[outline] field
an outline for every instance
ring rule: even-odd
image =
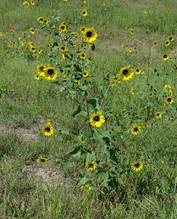
[[[177,219],[177,86],[177,1],[170,0],[39,0],[0,0],[0,7],[0,127],[0,219],[135,219]]]

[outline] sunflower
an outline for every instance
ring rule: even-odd
[[[89,121],[92,127],[101,127],[105,121],[105,118],[103,114],[101,113],[103,112],[95,112],[97,113],[93,113],[91,116]]]
[[[133,171],[138,172],[142,169],[143,169],[144,165],[143,163],[139,161],[134,161],[136,162],[131,163],[131,169],[132,167]]]
[[[71,36],[74,38],[78,37],[78,33],[76,32],[71,32]]]
[[[82,33],[83,37],[83,41],[89,43],[94,43],[96,41],[97,37],[97,32],[95,28],[93,27],[88,27],[84,29]]]
[[[37,163],[42,164],[46,163],[48,160],[47,158],[43,157],[37,157],[36,160]]]
[[[47,122],[43,124],[40,130],[42,134],[46,137],[49,137],[53,135],[55,131],[54,127],[52,125],[50,120],[47,121]]]
[[[75,83],[78,87],[81,83],[81,81],[79,80],[74,80]]]
[[[142,129],[140,125],[136,124],[133,124],[131,128],[131,131],[134,136],[135,136],[139,135]]]
[[[17,42],[13,40],[9,40],[7,43],[8,47],[11,47],[15,45],[16,43]]]
[[[56,79],[58,75],[57,71],[54,67],[50,67],[50,66],[46,68],[45,67],[44,74],[44,78],[47,80],[55,80]]]
[[[130,35],[134,35],[135,31],[133,28],[129,28],[128,31],[128,32]]]
[[[177,70],[177,64],[174,64],[175,70]]]
[[[138,75],[142,73],[141,69],[140,68],[136,68],[135,70],[135,74]]]
[[[45,21],[44,17],[39,17],[38,16],[37,21],[39,24],[44,24],[44,19]]]
[[[124,81],[128,80],[132,78],[134,74],[133,69],[129,66],[125,66],[121,68],[120,71],[120,78],[123,82]]]
[[[86,184],[82,186],[81,185],[81,189],[85,192],[90,192],[92,190],[92,186],[90,184]]]
[[[62,32],[67,32],[68,28],[67,24],[64,22],[62,22],[59,26],[59,31]]]
[[[174,37],[173,36],[169,36],[168,39],[170,42],[174,41]]]
[[[164,54],[163,57],[164,62],[165,61],[170,59],[170,56],[168,54]]]
[[[170,96],[169,96],[165,98],[165,103],[168,104],[172,104],[174,101],[172,97]]]
[[[33,7],[35,5],[35,1],[34,0],[30,0],[30,3]]]
[[[64,53],[65,52],[67,51],[66,46],[64,44],[60,46],[60,51]]]
[[[82,51],[80,53],[80,59],[84,60],[86,57],[85,53],[86,52]]]
[[[42,75],[38,72],[36,72],[35,77],[36,80],[40,80],[41,76]]]
[[[40,54],[44,51],[42,49],[38,48],[37,51],[38,54]]]
[[[84,34],[84,32],[86,29],[86,27],[84,26],[80,28],[81,33]]]
[[[160,112],[155,112],[155,114],[154,114],[156,119],[158,119],[162,118],[162,113]]]
[[[80,14],[82,14],[80,15],[84,17],[88,16],[88,12],[85,8],[84,10],[82,10]]]
[[[143,126],[143,128],[149,128],[150,126],[146,121]]]
[[[173,91],[172,86],[168,84],[167,83],[164,87],[165,91],[170,94],[172,95]]]
[[[136,48],[134,47],[129,47],[128,49],[127,47],[127,52],[130,53],[131,53],[135,52]]]
[[[22,5],[24,8],[28,8],[30,5],[31,4],[27,1],[23,1]]]
[[[165,46],[167,47],[171,45],[169,44],[171,44],[169,40],[168,40],[166,41],[165,42]]]
[[[46,26],[49,22],[48,19],[44,19],[44,22],[43,22]]]
[[[109,81],[109,84],[113,87],[117,85],[121,82],[119,77],[117,75],[113,75],[113,77],[112,75]]]
[[[33,35],[35,35],[36,32],[34,28],[32,27],[31,27],[27,30]]]
[[[85,78],[89,77],[90,73],[88,70],[84,70],[82,73],[82,76]]]
[[[36,47],[34,44],[30,44],[29,43],[28,48],[31,53],[36,53],[37,48]]]
[[[44,76],[45,68],[46,70],[46,65],[42,64],[41,64],[37,66],[37,72],[40,76]]]
[[[92,160],[87,163],[86,164],[86,168],[91,172],[92,172],[96,169],[97,165],[95,161]]]

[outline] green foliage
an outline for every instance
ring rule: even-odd
[[[0,118],[3,130],[0,143],[0,215],[5,218],[106,218],[177,218],[176,197],[176,117],[177,113],[176,98],[176,28],[176,3],[171,0],[153,1],[107,1],[90,1],[86,4],[76,0],[60,1],[54,0],[38,1],[35,5],[24,9],[21,2],[5,0],[0,2],[2,18],[0,22],[1,31],[6,34],[0,37],[1,78],[0,83]],[[15,125],[14,132],[18,132],[18,126],[27,129],[34,127],[40,129],[41,123],[47,119],[51,120],[55,130],[55,134],[49,138],[36,137],[36,142],[27,144],[15,134],[4,135],[10,125]],[[59,178],[56,187],[38,182],[29,175],[25,175],[24,167],[29,166],[43,171],[57,167],[62,169],[63,174],[72,181],[71,185],[65,187],[66,181],[61,186]],[[37,67],[41,64],[55,68],[58,74],[57,80],[47,81],[44,76],[40,76],[39,80],[35,80],[35,74]],[[94,45],[84,42],[79,29],[84,26],[88,27],[95,26],[98,34],[97,40]],[[127,81],[120,80],[121,68],[130,65],[134,72],[138,67],[142,72],[133,75],[132,79]],[[49,158],[49,164],[37,167],[35,160],[37,156],[45,156]],[[65,21],[69,29],[66,33],[59,31],[59,25]],[[99,125],[93,115],[99,112],[105,117]],[[36,21],[39,16],[43,16],[50,22],[42,25]],[[141,161],[144,165],[142,170],[132,166],[135,161]],[[88,17],[80,17],[81,9],[88,9]],[[165,42],[172,35],[174,39],[169,46],[165,46]],[[141,130],[137,133],[131,128],[136,124]],[[169,54],[170,59],[163,61],[163,54]],[[36,30],[36,34],[31,34],[29,30],[30,26]],[[71,35],[73,31],[79,34],[75,40]],[[172,97],[173,103],[167,103],[167,97]],[[84,77],[83,71],[88,71],[90,75]],[[60,51],[63,44],[67,51]],[[81,56],[82,52],[86,55],[82,60]],[[161,113],[162,117],[157,117],[157,112]],[[35,47],[35,52],[31,49],[30,45]],[[36,135],[40,134],[35,129]]]

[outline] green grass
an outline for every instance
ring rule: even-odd
[[[83,123],[83,118],[80,114],[73,120],[72,116],[73,110],[77,105],[74,100],[71,100],[59,92],[58,86],[43,80],[38,82],[34,77],[37,65],[48,61],[46,55],[33,60],[16,54],[13,49],[8,49],[5,45],[6,40],[2,37],[0,48],[0,131],[3,130],[0,135],[0,218],[49,219],[69,218],[100,219],[106,218],[117,219],[177,219],[176,176],[177,172],[176,149],[177,145],[176,140],[177,91],[176,87],[177,73],[173,65],[176,61],[177,18],[176,11],[177,4],[174,0],[126,1],[108,0],[90,1],[85,7],[80,0],[71,0],[67,2],[55,0],[40,1],[39,5],[25,10],[18,0],[5,0],[0,2],[0,12],[2,16],[0,20],[0,31],[5,32],[15,31],[15,35],[7,34],[9,39],[16,39],[30,27],[38,28],[37,17],[42,16],[49,18],[53,15],[59,16],[61,20],[69,22],[73,31],[79,31],[80,27],[86,25],[95,26],[99,34],[96,44],[96,50],[90,53],[94,56],[96,65],[95,69],[95,82],[94,95],[98,97],[103,112],[107,112],[108,125],[113,135],[118,163],[118,172],[126,170],[124,174],[117,175],[119,184],[114,193],[101,197],[97,194],[84,193],[74,185],[82,173],[83,166],[76,157],[70,158],[67,153],[77,145],[78,140],[74,134],[70,137],[63,135],[54,137],[45,142],[38,131],[43,121],[49,118],[54,121],[56,129],[61,128],[68,131],[79,130]],[[108,85],[108,79],[124,65],[129,65],[143,69],[144,74],[137,76],[128,82],[116,87],[111,87],[106,97],[105,92]],[[38,175],[43,168],[52,172],[60,169],[63,183],[46,183],[31,171],[36,168]],[[164,105],[164,84],[172,85],[174,103],[169,106]],[[136,122],[142,125],[148,123],[148,128],[144,128],[140,136],[136,138],[130,134],[130,126]],[[127,170],[131,163],[137,160],[142,160],[145,166],[141,173],[135,174]],[[33,161],[37,156],[44,156],[49,158],[49,162],[42,166]],[[24,134],[27,130],[35,134],[35,141],[31,142],[24,141]],[[97,147],[98,152],[102,151],[102,142],[97,145],[87,138],[86,141],[89,145],[89,149]],[[165,47],[164,42],[172,34],[175,39],[172,47]],[[162,58],[164,53],[172,54],[174,60],[165,63]],[[88,8],[89,16],[85,18],[80,18],[80,11],[84,8]],[[155,119],[153,114],[158,111],[163,112],[163,118],[159,120]],[[135,28],[135,34],[131,36],[127,34],[128,28]],[[129,47],[136,47],[135,52],[130,54],[126,52]],[[21,128],[21,138],[17,132],[18,128]],[[132,87],[135,91],[135,95],[130,94]],[[29,166],[30,172],[23,170]],[[85,138],[87,130],[82,132]],[[154,94],[150,99],[150,92]],[[144,14],[145,9],[148,14]],[[156,40],[157,45],[153,45]]]

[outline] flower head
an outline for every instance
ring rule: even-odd
[[[143,169],[144,165],[143,163],[139,161],[136,161],[131,164],[131,169],[132,167],[133,171],[138,172],[142,169]]]
[[[46,137],[49,137],[53,135],[55,131],[54,127],[52,125],[51,121],[48,120],[47,122],[43,124],[40,130],[42,134]]]
[[[85,42],[90,43],[94,43],[96,41],[97,37],[97,32],[95,28],[93,27],[84,27],[81,31],[82,33],[84,43]]]
[[[62,22],[59,26],[59,31],[62,32],[67,32],[68,28],[68,25],[64,22]]]
[[[32,27],[31,27],[28,29],[31,34],[34,35],[35,35],[36,32],[34,28]]]
[[[47,158],[43,157],[37,157],[36,160],[37,163],[42,164],[46,163],[48,160]]]
[[[47,80],[56,80],[56,79],[58,75],[58,74],[57,70],[53,67],[49,67],[51,66],[47,67],[44,69],[44,78]]]
[[[95,161],[92,160],[87,163],[86,164],[86,168],[91,172],[92,172],[96,169],[97,165]]]
[[[30,7],[30,3],[27,1],[23,1],[22,5],[25,9],[26,8]]]
[[[40,24],[44,24],[44,22],[45,18],[41,16],[42,17],[38,17],[37,20],[37,22]]]
[[[134,73],[132,68],[129,66],[125,66],[121,68],[120,71],[120,79],[123,81],[129,80],[133,77]]]
[[[83,10],[82,10],[80,14],[82,14],[80,15],[84,17],[88,16],[88,13],[86,9],[85,9]]]
[[[174,101],[172,97],[170,96],[169,96],[165,98],[165,103],[168,104],[168,105],[173,103]]]
[[[91,116],[89,121],[90,121],[91,126],[96,127],[101,127],[105,121],[105,118],[103,114],[101,113],[103,112],[95,112],[97,113],[93,113]]]
[[[88,70],[84,70],[82,73],[82,76],[85,78],[89,77],[90,73]]]
[[[168,54],[164,54],[163,57],[164,62],[165,61],[170,59],[170,56]]]
[[[131,131],[134,136],[135,136],[139,135],[142,130],[141,126],[137,124],[133,124],[131,128]]]
[[[155,114],[154,114],[156,119],[161,119],[162,117],[162,113],[160,112],[155,112]]]

